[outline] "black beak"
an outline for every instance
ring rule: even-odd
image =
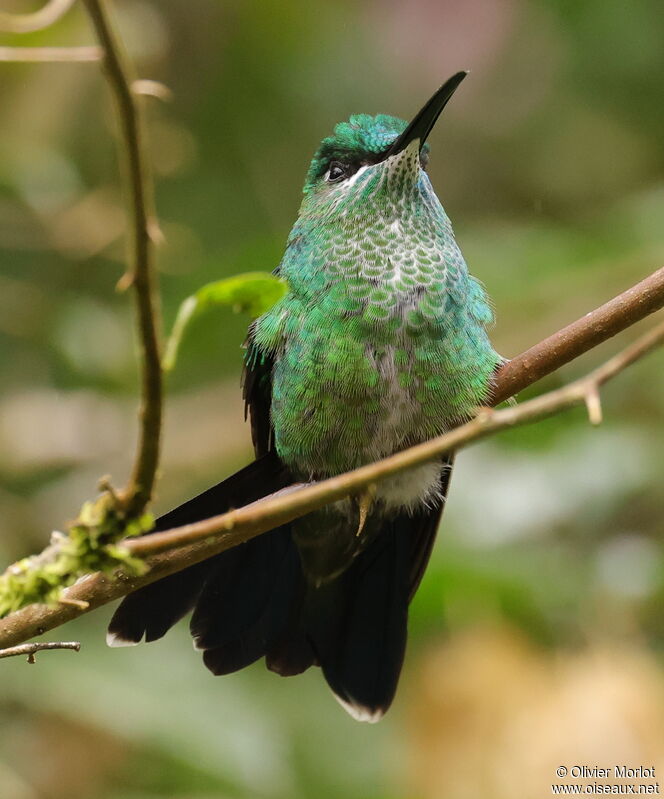
[[[447,80],[436,92],[418,113],[399,137],[383,154],[381,160],[385,159],[400,152],[416,139],[420,142],[420,151],[443,109],[467,74],[467,71],[460,71]]]

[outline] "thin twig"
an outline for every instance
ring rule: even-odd
[[[519,405],[500,410],[481,409],[477,417],[468,423],[438,438],[396,454],[382,461],[316,484],[291,488],[242,508],[204,521],[125,542],[126,547],[136,553],[167,546],[175,548],[149,555],[146,560],[149,570],[146,574],[129,578],[120,574],[114,580],[99,573],[82,579],[63,593],[69,599],[88,602],[91,610],[152,582],[210,557],[303,514],[349,495],[370,484],[397,472],[432,459],[451,449],[459,449],[508,428],[533,422],[567,408],[581,404],[603,384],[650,351],[664,342],[664,321],[602,366],[574,383]],[[81,614],[75,607],[63,605],[54,608],[41,605],[32,605],[0,620],[0,645],[11,645],[46,632]]]
[[[152,182],[146,162],[141,119],[135,95],[131,88],[133,80],[119,40],[109,21],[104,0],[85,0],[86,7],[104,53],[103,65],[116,105],[122,138],[122,149],[126,158],[131,194],[131,225],[132,229],[131,262],[128,282],[134,287],[142,354],[142,399],[138,448],[131,477],[122,496],[127,517],[138,517],[152,497],[160,451],[162,408],[162,377],[159,333],[160,327],[151,232],[155,227]]]
[[[28,63],[51,62],[71,62],[75,63],[99,61],[102,57],[103,53],[99,46],[47,47],[21,47],[1,46],[0,51],[0,61],[7,62],[24,62]]]
[[[0,658],[4,658],[16,656],[26,655],[28,664],[35,664],[35,654],[40,651],[57,650],[61,650],[65,649],[79,651],[81,647],[80,642],[34,642],[2,649],[0,649]]]
[[[14,14],[6,12],[0,12],[0,31],[4,33],[28,33],[38,31],[50,26],[59,20],[72,6],[75,0],[50,0],[46,5],[36,12],[24,14]]]

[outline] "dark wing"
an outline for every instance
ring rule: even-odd
[[[274,433],[270,417],[273,359],[269,356],[259,351],[252,338],[251,329],[246,344],[245,366],[243,376],[243,398],[245,402],[245,419],[249,414],[250,420],[252,437],[255,453],[258,459],[273,449],[274,441]]]
[[[201,593],[209,582],[230,563],[240,550],[247,549],[252,542],[248,542],[143,587],[125,597],[115,612],[109,626],[108,643],[113,646],[138,643],[145,636],[145,641],[153,641],[163,636],[171,627],[200,601]],[[199,521],[255,501],[268,493],[279,490],[292,482],[292,478],[276,455],[272,453],[255,461],[235,474],[159,518],[155,525],[155,532]],[[246,575],[248,587],[255,585],[256,571],[251,565]],[[256,541],[268,536],[260,536]]]

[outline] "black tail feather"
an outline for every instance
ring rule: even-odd
[[[377,721],[388,709],[394,697],[404,657],[407,633],[409,556],[411,552],[412,520],[406,516],[386,523],[386,528],[346,572],[329,585],[319,589],[308,610],[307,628],[328,684],[341,703],[358,720]]]
[[[311,642],[302,626],[301,620],[296,623],[288,622],[285,630],[268,648],[265,656],[267,668],[281,676],[294,676],[303,672],[313,665],[320,665],[317,659]],[[298,617],[301,617],[302,599],[295,605]]]
[[[118,607],[109,624],[107,640],[110,645],[117,646],[137,644],[142,640],[153,641],[162,637],[175,623],[192,610],[208,579],[228,560],[233,560],[235,550],[230,550],[157,581],[127,596]],[[205,519],[235,507],[240,507],[291,483],[290,475],[275,454],[269,454],[257,460],[220,483],[160,517],[155,524],[154,532]]]
[[[298,555],[290,535],[290,529],[286,525],[236,548],[242,552],[236,562],[237,568],[218,571],[208,582],[198,601],[191,623],[191,631],[198,649],[204,650],[204,663],[214,674],[224,674],[241,669],[265,655],[267,649],[286,627],[295,600],[300,570]]]
[[[270,569],[275,542],[271,532],[262,536],[267,540],[253,539],[224,553],[215,572],[207,582],[198,600],[190,625],[190,631],[198,649],[205,650],[220,647],[233,641],[260,618],[273,587],[274,574]]]
[[[154,641],[162,637],[178,621],[191,611],[206,580],[215,566],[214,559],[209,559],[153,583],[125,597],[114,613],[108,628],[107,643],[111,646],[128,646],[139,643],[144,638],[146,642]]]
[[[114,615],[108,631],[112,643],[135,643],[159,639],[176,621],[194,608],[190,630],[207,666],[215,675],[234,672],[265,656],[267,668],[287,677],[319,664],[330,687],[343,706],[357,719],[376,722],[386,711],[394,698],[406,647],[408,605],[427,565],[443,506],[410,514],[402,513],[385,519],[381,530],[343,573],[318,587],[306,581],[290,525],[286,525],[150,585],[125,598]],[[250,502],[287,485],[291,476],[272,453],[159,519],[156,530],[202,519]],[[441,478],[442,494],[446,493],[449,470]]]

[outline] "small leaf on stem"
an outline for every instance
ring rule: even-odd
[[[165,371],[171,371],[175,365],[180,344],[187,328],[194,317],[204,310],[215,307],[229,307],[236,312],[247,312],[253,319],[264,313],[286,294],[287,282],[269,273],[263,272],[251,272],[212,282],[203,286],[194,294],[185,299],[180,306],[171,334],[167,342],[162,365]]]

